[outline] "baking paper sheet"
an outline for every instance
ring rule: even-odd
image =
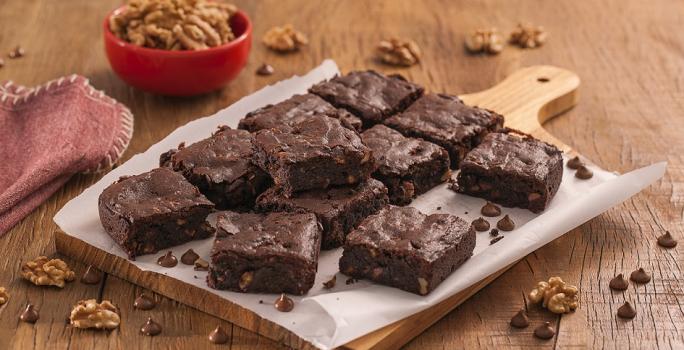
[[[276,296],[218,291],[205,286],[206,272],[194,271],[192,267],[180,264],[171,270],[156,265],[157,254],[139,257],[132,263],[142,270],[157,272],[200,287],[251,310],[261,316],[284,327],[318,347],[326,349],[342,345],[354,339],[425,309],[470,286],[628,198],[663,176],[667,164],[659,163],[620,176],[591,165],[595,177],[587,181],[576,179],[567,167],[559,190],[546,212],[536,215],[526,210],[504,208],[504,212],[510,215],[517,227],[514,231],[504,234],[504,239],[493,245],[488,244],[491,238],[487,232],[478,233],[474,256],[455,272],[428,296],[423,297],[364,281],[347,285],[345,275],[337,274],[337,286],[331,290],[322,290],[322,284],[338,272],[338,261],[342,249],[322,252],[314,288],[304,297],[293,297],[297,307],[290,313],[277,312],[270,302]],[[53,218],[63,231],[96,247],[126,259],[126,255],[103,230],[98,217],[97,200],[102,190],[121,176],[139,174],[157,166],[159,155],[183,141],[189,144],[208,137],[220,125],[237,126],[238,122],[246,113],[264,105],[279,102],[297,93],[304,93],[312,84],[331,77],[339,72],[334,61],[328,60],[304,76],[292,78],[267,87],[241,100],[212,116],[198,119],[179,128],[143,153],[135,156],[69,202]],[[411,204],[426,213],[440,212],[457,215],[469,221],[478,217],[484,200],[454,193],[442,185],[419,197]],[[179,257],[190,247],[208,261],[212,238],[190,243],[170,249]],[[493,227],[496,222],[496,218],[489,220]],[[260,305],[259,300],[267,301]]]

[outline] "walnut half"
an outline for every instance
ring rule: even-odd
[[[21,273],[23,277],[36,285],[41,285],[56,286],[60,288],[64,288],[65,282],[69,282],[75,280],[75,275],[74,271],[70,270],[67,264],[62,259],[51,259],[51,260],[44,256],[39,256],[34,260],[28,262],[22,266]]]
[[[413,65],[419,62],[421,57],[421,50],[415,42],[411,40],[405,40],[394,38],[382,41],[378,44],[377,49],[380,58],[382,62],[392,65],[409,66]]]
[[[299,50],[299,48],[309,43],[308,40],[304,34],[294,29],[294,28],[291,24],[287,24],[281,27],[276,26],[268,30],[263,36],[262,41],[267,47],[275,51],[282,52],[287,52]]]
[[[0,287],[0,305],[2,305],[6,303],[9,299],[10,296],[8,292],[5,287]]]
[[[546,282],[544,281],[538,282],[537,286],[529,293],[528,297],[532,303],[537,303],[541,302],[542,306],[555,313],[559,314],[571,312],[578,307],[578,295],[579,291],[577,287],[566,283],[559,277],[552,277]]]
[[[484,52],[490,54],[499,54],[503,49],[503,38],[499,31],[495,28],[491,28],[489,29],[479,29],[471,33],[466,37],[465,44],[466,47],[470,52],[475,53]]]
[[[93,299],[79,301],[74,307],[71,312],[69,320],[72,325],[77,328],[116,329],[120,323],[120,317],[117,309],[110,301],[104,300],[100,303]]]
[[[543,45],[547,38],[547,34],[543,27],[534,25],[527,23],[520,23],[516,28],[510,35],[510,42],[519,46],[522,48],[535,48]]]

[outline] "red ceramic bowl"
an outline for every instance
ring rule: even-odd
[[[238,11],[231,19],[230,25],[236,37],[233,41],[217,47],[196,51],[174,51],[148,48],[136,46],[117,38],[109,29],[109,16],[123,9],[123,6],[109,14],[103,24],[105,49],[109,61],[112,68],[119,77],[127,83],[143,90],[164,95],[187,96],[205,93],[218,89],[224,86],[238,75],[245,65],[251,48],[252,34],[252,25],[250,20],[244,12]]]

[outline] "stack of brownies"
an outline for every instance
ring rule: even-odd
[[[473,254],[476,231],[463,219],[447,214],[426,215],[407,205],[417,196],[450,179],[452,169],[459,169],[457,191],[510,206],[517,206],[537,212],[544,210],[560,185],[562,170],[562,156],[554,146],[503,128],[503,117],[494,112],[465,105],[457,97],[443,94],[424,94],[424,89],[397,75],[384,76],[370,70],[339,76],[311,87],[309,92],[251,112],[240,121],[238,130],[222,126],[211,137],[188,146],[182,144],[160,156],[160,167],[144,174],[122,178],[104,190],[99,199],[100,218],[106,230],[131,258],[215,234],[207,283],[214,288],[244,292],[305,294],[314,284],[320,249],[344,248],[339,271],[354,278],[363,278],[426,296]],[[206,216],[216,209],[222,210],[214,228],[206,222]]]

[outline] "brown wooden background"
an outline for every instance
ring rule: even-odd
[[[572,347],[611,348],[642,347],[684,347],[684,302],[681,247],[666,251],[655,245],[655,238],[667,228],[681,240],[684,193],[684,45],[684,3],[670,0],[456,1],[237,1],[255,22],[255,45],[247,68],[226,89],[205,96],[182,99],[153,96],[128,87],[112,73],[104,56],[100,27],[105,14],[119,4],[120,0],[1,0],[0,5],[0,52],[3,56],[19,43],[28,51],[25,58],[6,61],[0,72],[0,82],[9,79],[29,86],[75,72],[89,77],[94,85],[129,106],[136,117],[134,138],[124,158],[142,151],[188,120],[211,114],[266,84],[308,71],[325,58],[334,58],[343,70],[372,68],[387,72],[398,71],[431,90],[458,93],[474,92],[489,87],[519,67],[535,64],[551,64],[574,70],[582,79],[580,104],[573,110],[547,124],[548,130],[602,167],[622,172],[663,160],[670,162],[665,178],[647,190],[525,258],[505,274],[406,346],[410,348]],[[149,312],[134,312],[131,302],[141,289],[109,275],[98,287],[72,283],[62,290],[35,287],[20,279],[19,270],[22,262],[37,255],[54,253],[52,216],[62,205],[98,179],[99,175],[78,176],[0,240],[0,285],[10,288],[10,303],[0,308],[0,348],[213,348],[205,336],[219,323],[232,333],[230,348],[281,348],[279,344],[159,296],[160,306]],[[549,342],[532,338],[532,328],[511,331],[507,321],[523,303],[523,295],[536,281],[558,274],[581,287],[581,307],[576,313],[557,318],[535,310],[531,314],[533,325],[545,320],[553,322],[560,334]],[[551,36],[547,45],[534,51],[508,47],[499,56],[468,56],[462,47],[464,33],[477,27],[496,26],[507,33],[521,19],[544,25]],[[121,329],[108,333],[74,330],[64,324],[72,304],[81,298],[108,298],[121,307],[122,321]],[[425,54],[423,63],[408,69],[393,69],[377,64],[372,57],[376,41],[391,35],[410,37],[419,43]],[[289,21],[309,35],[310,45],[298,54],[282,56],[266,51],[258,40],[266,29]],[[610,292],[606,282],[618,272],[628,273],[641,265],[654,274],[651,284],[630,288],[625,294]],[[151,315],[164,326],[164,333],[151,339],[137,334],[147,315]],[[29,300],[40,308],[41,318],[35,326],[18,322],[18,315]],[[619,320],[614,313],[626,298],[635,303],[639,316],[630,322]],[[272,77],[255,76],[254,70],[263,62],[271,63],[277,70]],[[80,275],[86,266],[68,260]]]

